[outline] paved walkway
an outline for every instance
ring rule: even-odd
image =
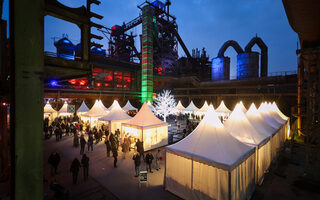
[[[69,190],[71,200],[72,199],[151,199],[179,199],[176,196],[164,190],[163,186],[164,170],[163,163],[161,163],[161,168],[159,171],[153,170],[154,173],[148,173],[148,186],[144,185],[139,186],[139,178],[135,177],[134,162],[132,159],[133,152],[128,153],[126,159],[122,159],[122,152],[119,152],[118,163],[118,168],[113,168],[113,157],[107,158],[105,144],[102,142],[94,146],[93,152],[87,152],[87,148],[85,152],[90,159],[89,176],[89,180],[85,182],[83,179],[82,168],[79,173],[78,180],[78,184],[74,185],[72,183],[72,176],[69,171],[72,160],[76,157],[81,161],[80,148],[76,148],[72,147],[73,138],[67,136],[57,143],[54,137],[44,141],[44,161],[45,177],[49,181],[45,185],[45,192],[49,197],[52,193],[49,188],[49,183],[54,180],[55,180]],[[58,151],[61,157],[61,161],[58,168],[58,175],[52,177],[50,174],[50,167],[47,161],[49,156],[52,151]],[[144,163],[140,168],[145,169]],[[155,155],[155,150],[152,154]]]

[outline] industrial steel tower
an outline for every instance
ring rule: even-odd
[[[143,103],[148,101],[152,102],[153,98],[153,44],[153,40],[154,24],[153,19],[155,19],[154,14],[154,8],[153,8],[149,5],[145,5],[142,9],[142,69],[141,76],[142,74],[141,81],[141,102]]]

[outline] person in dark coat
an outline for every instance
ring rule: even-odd
[[[73,146],[77,148],[79,145],[79,138],[77,133],[75,133],[74,136],[73,142]]]
[[[136,174],[135,177],[138,177],[139,175],[140,170],[141,158],[139,154],[138,153],[134,153],[133,158],[132,158],[134,161],[135,166],[135,170]]]
[[[105,145],[106,143],[107,157],[110,157],[111,146],[110,142],[106,137]]]
[[[52,176],[56,174],[57,174],[57,169],[60,162],[60,155],[56,152],[52,152],[48,159],[48,162],[51,166],[51,174]]]
[[[82,134],[80,138],[80,144],[81,148],[80,150],[80,154],[81,156],[84,152],[84,149],[87,142],[86,141],[83,134]]]
[[[143,142],[142,142],[138,139],[136,143],[138,153],[141,155],[139,156],[143,158],[143,160],[145,160],[144,155],[144,151]]]
[[[73,180],[73,184],[76,184],[77,183],[77,179],[79,170],[81,167],[81,165],[78,159],[76,158],[75,158],[72,163],[70,168],[70,172],[72,173]]]
[[[117,168],[117,160],[118,152],[116,148],[112,148],[112,151],[114,159],[114,168]]]
[[[87,143],[88,148],[88,152],[91,146],[91,151],[93,151],[93,138],[92,134],[90,134],[88,140],[88,145]]]
[[[148,153],[147,154],[145,158],[146,164],[147,164],[146,167],[146,171],[148,171],[148,167],[151,174],[152,172],[153,174],[152,167],[151,169],[152,162],[154,158],[152,154],[150,152]]]
[[[86,154],[84,154],[81,160],[81,163],[83,168],[84,180],[86,181],[88,179],[88,175],[89,161],[89,157],[86,156]]]

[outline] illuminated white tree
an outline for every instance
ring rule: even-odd
[[[176,114],[177,112],[176,107],[176,103],[173,95],[171,95],[171,91],[169,90],[164,90],[162,93],[158,94],[157,95],[154,102],[154,110],[155,114],[160,116],[163,117],[165,122],[166,122],[166,117],[171,114]]]

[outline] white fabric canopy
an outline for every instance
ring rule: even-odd
[[[50,104],[48,100],[46,104],[44,107],[44,113],[53,113],[58,112],[56,110],[52,108],[51,104]]]
[[[107,115],[108,113],[102,103],[101,100],[96,100],[95,104],[93,106],[88,112],[81,115],[81,116],[88,117],[93,117],[97,118],[102,117]]]
[[[117,100],[114,100],[112,104],[112,105],[107,109],[111,111],[112,109],[116,107],[117,108],[121,108],[121,107]]]
[[[128,100],[126,104],[122,109],[125,111],[129,111],[133,110],[138,111],[138,109],[131,105],[130,101]]]
[[[271,114],[270,112],[270,108],[268,108],[268,106],[264,103],[262,103],[258,109],[258,111],[259,111],[261,115],[267,123],[273,127],[278,130],[279,129],[281,128],[282,124],[280,123],[275,119],[274,118]]]
[[[83,101],[80,107],[78,108],[77,113],[84,113],[89,111],[90,110],[87,106],[84,101]]]
[[[206,100],[203,105],[196,113],[199,115],[204,115],[207,111],[209,107],[208,103],[207,102]]]
[[[287,122],[287,119],[283,119],[274,108],[270,102],[267,104],[267,107],[270,113],[274,118],[276,121],[283,125]]]
[[[147,104],[151,111],[154,111],[155,109],[153,105],[152,105],[150,101],[148,101]]]
[[[138,113],[126,123],[124,123],[133,126],[146,127],[150,126],[154,126],[162,124],[168,124],[164,122],[156,117],[152,112],[147,103],[144,103]]]
[[[237,104],[239,104],[241,109],[243,112],[244,113],[248,112],[247,111],[247,110],[243,104],[243,102],[241,101]]]
[[[256,149],[256,168],[255,166],[256,172],[255,174],[256,178],[256,183],[260,182],[264,176],[264,172],[269,168],[271,161],[271,146],[270,135],[264,134],[254,127],[247,118],[241,109],[241,105],[239,103],[224,124],[226,128],[231,134],[233,136],[242,142],[255,147]]]
[[[273,110],[277,112],[281,117],[283,120],[287,120],[290,118],[288,117],[282,113],[274,101],[272,104]]]
[[[131,119],[132,117],[128,115],[125,111],[122,110],[122,108],[116,108],[116,107],[112,109],[111,110],[106,116],[99,118],[100,121],[109,121],[120,120],[124,120]]]
[[[68,112],[68,103],[65,101],[63,105],[59,111],[58,110],[59,115],[72,115],[72,113]]]
[[[261,143],[271,135],[267,135],[263,134],[256,129],[255,128],[249,121],[241,109],[241,105],[237,104],[234,110],[226,121],[225,121],[224,125],[231,135],[238,139],[240,141],[244,143],[256,145],[262,144]]]
[[[185,108],[182,104],[180,100],[179,101],[176,107],[176,108],[178,112],[182,112]]]
[[[216,110],[216,113],[219,115],[229,115],[231,112],[226,106],[224,103],[224,101],[221,101],[220,105],[219,106]]]
[[[109,111],[110,111],[107,107],[106,108],[101,100],[98,100],[101,102],[101,106],[104,110],[108,112]]]
[[[228,133],[215,112],[211,104],[205,116],[193,132],[186,137],[182,140],[174,144],[167,147],[168,149],[199,157],[206,160],[214,163],[221,168],[226,169],[231,169],[249,152],[254,149],[240,142]]]
[[[189,105],[184,109],[184,112],[195,112],[199,110],[199,108],[197,108],[194,104],[192,100]]]
[[[253,192],[254,188],[254,163],[255,157],[254,148],[246,145],[240,142],[228,133],[220,121],[211,104],[203,119],[194,131],[184,139],[172,145],[166,147],[165,189],[184,199],[248,199]]]

